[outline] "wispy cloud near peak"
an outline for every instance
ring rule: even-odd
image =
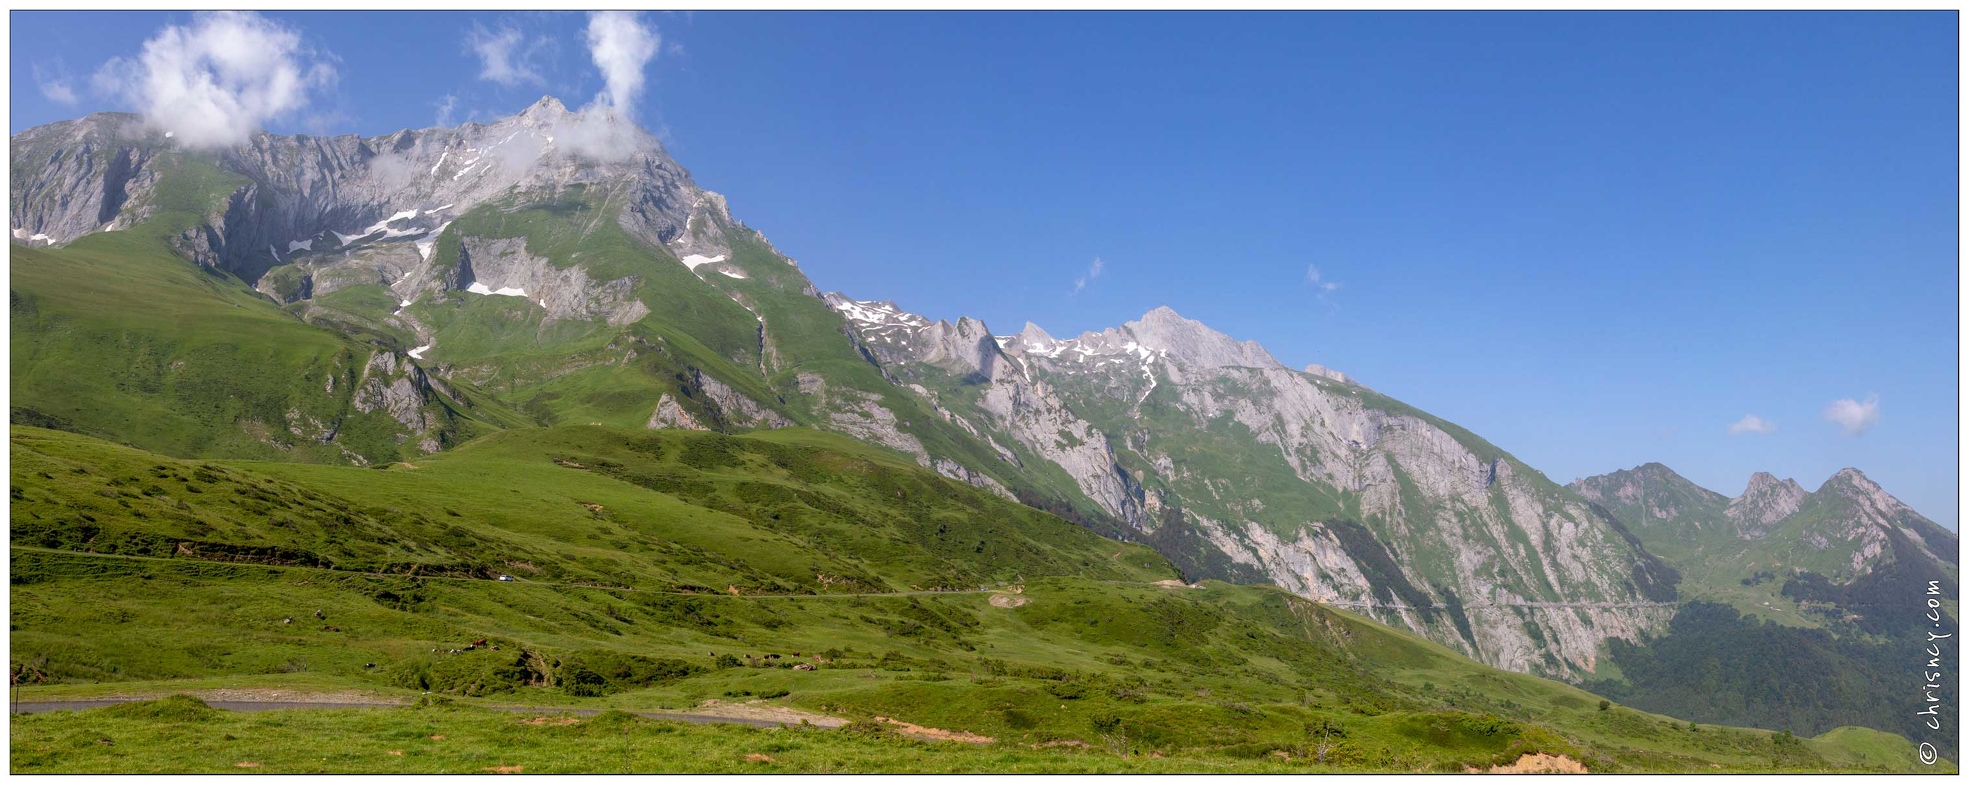
[[[1341,288],[1341,283],[1329,279],[1322,273],[1316,265],[1308,265],[1305,275],[1305,281],[1322,294],[1333,292]]]
[[[507,87],[513,87],[525,84],[542,85],[545,81],[532,62],[533,57],[545,43],[545,38],[529,38],[517,27],[503,26],[496,30],[490,30],[475,22],[466,35],[466,47],[478,57],[481,63],[480,78]]]
[[[1094,257],[1086,273],[1075,280],[1071,295],[1077,295],[1092,281],[1097,278],[1103,273],[1105,266],[1104,261],[1099,257]]]

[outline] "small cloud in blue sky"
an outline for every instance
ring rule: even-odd
[[[1825,420],[1839,426],[1847,436],[1858,436],[1877,424],[1880,417],[1879,395],[1870,393],[1864,401],[1847,398],[1836,400],[1827,406],[1823,413]]]
[[[1099,277],[1104,270],[1105,265],[1101,257],[1095,257],[1091,263],[1086,273],[1075,280],[1071,295],[1077,295],[1093,280]]]
[[[1753,414],[1746,414],[1744,417],[1729,426],[1728,431],[1729,435],[1750,434],[1768,434],[1777,431],[1775,423]]]
[[[505,25],[496,30],[490,30],[475,21],[465,38],[466,48],[477,56],[481,65],[479,78],[507,87],[544,84],[545,80],[533,61],[549,41],[543,36],[529,37],[516,27]]]
[[[1316,265],[1308,265],[1305,274],[1305,281],[1323,295],[1341,288],[1341,284],[1326,278]]]
[[[78,98],[66,70],[58,62],[54,65],[46,68],[36,63],[32,69],[37,85],[42,95],[52,101],[62,104],[72,106],[78,103]]]

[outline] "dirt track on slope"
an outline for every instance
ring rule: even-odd
[[[402,708],[409,704],[397,702],[379,702],[375,698],[354,693],[298,694],[275,690],[210,690],[188,692],[215,709],[246,712],[293,710]],[[797,725],[804,721],[815,727],[836,728],[847,723],[840,718],[778,706],[710,702],[690,712],[640,711],[631,713],[650,719],[681,721],[700,724],[727,723],[766,727]],[[23,714],[86,710],[157,698],[163,695],[70,700],[24,701],[13,704],[13,711]],[[476,708],[536,715],[569,715],[588,717],[604,713],[601,709],[485,705]],[[276,694],[286,697],[271,699]]]

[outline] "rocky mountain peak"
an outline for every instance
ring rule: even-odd
[[[948,320],[931,321],[926,317],[903,310],[892,301],[858,301],[837,292],[821,294],[823,302],[848,320],[867,348],[885,363],[919,362],[935,365],[960,374],[981,373],[993,379],[1010,367],[1001,362],[1000,347],[983,321],[964,316],[954,323]]]
[[[530,118],[557,119],[571,113],[562,102],[553,96],[544,94],[539,100],[521,112],[521,116]]]
[[[1861,471],[1855,468],[1848,467],[1840,470],[1833,475],[1821,486],[1820,491],[1831,489],[1850,488],[1862,491],[1870,494],[1883,492],[1882,488],[1868,477]]]
[[[1904,510],[1913,511],[1857,469],[1848,467],[1840,470],[1821,485],[1818,495],[1834,495],[1848,499],[1873,509],[1886,516],[1893,516]]]
[[[1148,312],[1139,320],[1126,323],[1122,328],[1142,346],[1159,352],[1178,365],[1194,369],[1207,369],[1231,367],[1280,368],[1284,366],[1255,341],[1240,342],[1197,321],[1185,318],[1167,306],[1161,306]]]
[[[1751,475],[1746,490],[1746,494],[1757,492],[1765,489],[1771,486],[1781,484],[1777,477],[1767,472],[1759,471]]]
[[[1036,324],[1028,321],[1021,331],[1011,336],[1003,337],[998,341],[1001,348],[1009,354],[1022,355],[1029,353],[1047,353],[1060,342]]]
[[[1730,501],[1724,514],[1738,524],[1740,533],[1747,538],[1759,537],[1772,526],[1797,512],[1808,493],[1792,479],[1780,480],[1766,471],[1753,474],[1744,493]]]
[[[1675,521],[1678,528],[1685,526],[1705,527],[1728,502],[1728,498],[1695,484],[1659,462],[1650,462],[1636,467],[1574,481],[1568,486],[1585,498],[1607,506],[1625,522],[1639,526],[1645,533],[1656,522]]]

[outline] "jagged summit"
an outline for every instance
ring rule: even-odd
[[[1769,472],[1759,471],[1752,474],[1747,484],[1745,494],[1761,491],[1771,486],[1791,481],[1781,481]]]
[[[524,116],[535,116],[556,117],[571,113],[559,99],[551,95],[543,95],[540,99],[520,113]]]
[[[1797,512],[1808,492],[1791,479],[1780,480],[1766,471],[1753,474],[1744,493],[1732,499],[1725,510],[1725,515],[1738,524],[1742,537],[1753,538],[1760,536],[1777,523]]]
[[[1187,319],[1168,306],[1161,306],[1149,311],[1139,320],[1126,323],[1122,329],[1143,346],[1165,353],[1172,362],[1187,368],[1208,369],[1231,367],[1275,368],[1284,366],[1255,341],[1238,341],[1195,320]]]
[[[134,115],[102,113],[25,130],[11,137],[10,230],[17,240],[59,246],[87,233],[124,229],[147,220],[159,210],[156,187],[165,174],[190,164],[213,167],[234,181],[234,190],[203,222],[207,230],[188,231],[174,243],[179,251],[202,264],[224,268],[251,282],[298,254],[339,252],[382,241],[417,242],[435,237],[449,222],[483,203],[531,193],[554,195],[574,186],[607,185],[620,195],[618,221],[629,233],[682,254],[717,256],[727,251],[719,226],[731,223],[722,198],[698,188],[652,134],[606,110],[574,112],[550,95],[519,112],[487,123],[402,131],[374,137],[259,134],[237,146],[212,152],[184,150]]]

